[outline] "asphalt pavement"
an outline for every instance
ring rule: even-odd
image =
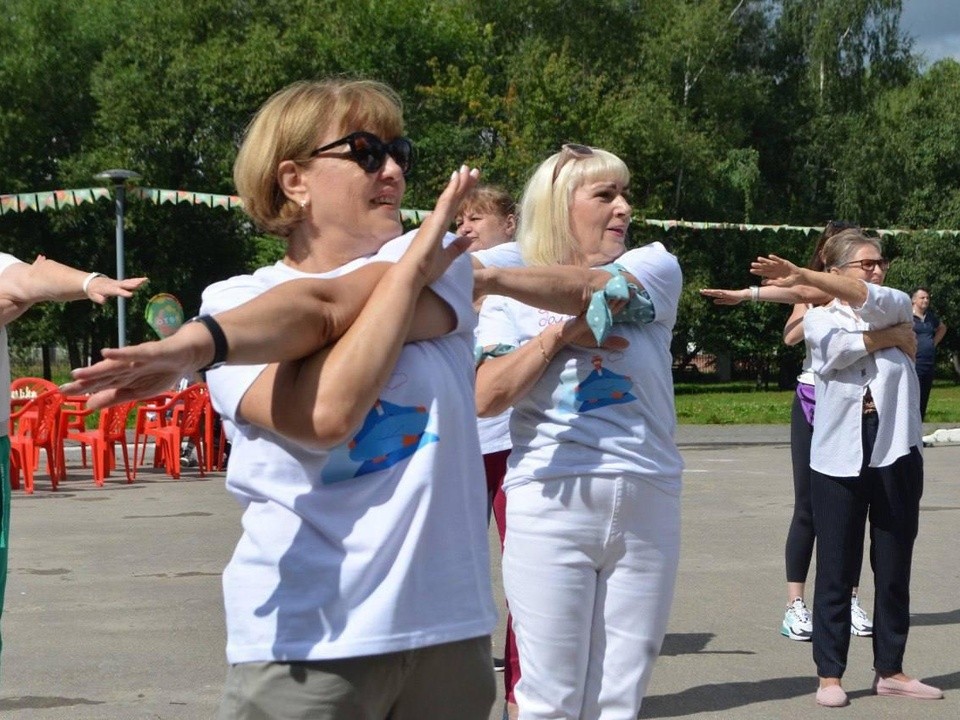
[[[196,469],[185,469],[180,481],[148,469],[130,486],[115,478],[99,489],[74,460],[70,476],[55,494],[42,474],[32,497],[15,490],[12,504],[11,551],[0,665],[0,714],[6,720],[194,720],[214,717],[226,669],[220,574],[240,533],[238,506],[224,489],[222,472],[200,477]],[[872,696],[871,640],[853,637],[845,684],[852,705],[840,710],[818,709],[813,700],[816,683],[809,643],[789,641],[778,634],[785,601],[783,546],[792,503],[787,426],[679,426],[678,439],[686,464],[683,497],[683,543],[677,592],[668,634],[640,718],[794,719],[829,715],[847,720],[960,718],[960,567],[955,556],[960,527],[960,445],[925,449],[926,478],[913,574],[912,626],[904,669],[946,690],[943,701],[922,701]],[[495,598],[503,608],[496,533],[491,533]],[[865,568],[861,596],[868,610],[874,600],[869,570]],[[494,639],[494,654],[502,654],[502,621]],[[499,700],[489,717],[500,718]]]

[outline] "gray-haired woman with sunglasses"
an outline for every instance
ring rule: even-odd
[[[923,488],[922,434],[918,400],[919,386],[911,357],[902,348],[911,345],[893,342],[877,345],[877,336],[866,331],[906,324],[911,320],[911,301],[905,293],[882,285],[889,262],[881,256],[880,241],[852,228],[830,238],[823,247],[824,273],[802,268],[775,256],[757,259],[751,270],[777,287],[812,286],[836,298],[831,304],[810,309],[804,317],[804,333],[816,379],[817,412],[811,447],[811,488],[817,556],[813,628],[813,651],[819,679],[816,703],[837,708],[849,703],[842,685],[850,639],[850,599],[858,568],[866,520],[870,521],[870,555],[875,581],[873,643],[875,678],[872,688],[877,695],[933,699],[942,697],[942,691],[904,674],[902,664],[910,622],[910,579],[913,547],[919,524],[919,504]]]

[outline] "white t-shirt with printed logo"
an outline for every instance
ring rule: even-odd
[[[342,658],[392,652],[487,635],[495,626],[487,547],[483,470],[475,426],[473,347],[472,271],[468,258],[462,257],[431,287],[457,313],[457,329],[438,339],[405,344],[393,373],[376,404],[349,443],[329,451],[309,449],[236,417],[240,399],[265,366],[225,366],[208,373],[214,404],[228,422],[232,445],[226,485],[244,507],[243,533],[223,576],[230,663]],[[202,313],[214,313],[231,308],[286,280],[310,276],[280,264],[210,286],[204,293]],[[395,261],[410,242],[411,233],[389,243],[375,256],[363,258],[319,277],[335,277],[375,260]]]
[[[534,480],[548,480],[574,476],[613,477],[628,475],[644,479],[676,494],[680,491],[683,463],[674,440],[675,421],[670,344],[682,282],[678,261],[659,242],[626,252],[616,261],[639,280],[653,301],[657,318],[648,325],[615,324],[611,333],[625,338],[631,343],[623,352],[569,345],[555,357],[531,391],[515,403],[510,427],[513,447],[503,488],[507,489]],[[566,321],[570,316],[541,310],[504,297],[490,297],[481,310],[478,337],[483,346],[501,343],[520,345],[534,340],[547,327]]]

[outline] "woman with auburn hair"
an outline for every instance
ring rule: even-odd
[[[866,332],[911,322],[911,300],[905,293],[882,285],[889,263],[882,255],[880,241],[849,228],[828,239],[823,248],[824,271],[800,268],[776,256],[757,259],[750,269],[777,287],[810,286],[835,298],[830,304],[810,309],[803,318],[804,333],[816,378],[817,415],[811,443],[811,489],[817,557],[813,627],[813,652],[819,680],[816,702],[821,705],[838,708],[849,703],[841,684],[849,648],[851,591],[859,570],[865,524],[869,520],[871,566],[874,572],[873,689],[877,695],[932,699],[943,697],[941,691],[903,673],[903,659],[910,622],[910,582],[913,548],[919,525],[919,504],[923,488],[919,387],[911,356],[896,341],[882,343]]]
[[[608,288],[624,290],[613,307],[617,323],[608,337],[594,328],[594,308],[575,316],[538,309],[510,298],[490,297],[483,303],[477,339],[482,347],[515,347],[511,353],[483,360],[477,371],[477,404],[480,415],[493,415],[512,405],[510,454],[504,485],[508,500],[503,575],[518,643],[522,675],[515,690],[520,719],[572,718],[635,719],[666,630],[679,554],[679,502],[682,462],[673,439],[675,420],[669,345],[682,283],[678,261],[658,243],[626,251],[631,206],[626,198],[629,173],[622,160],[607,151],[580,145],[567,145],[540,165],[527,184],[520,207],[517,241],[531,272],[563,267],[611,272]]]

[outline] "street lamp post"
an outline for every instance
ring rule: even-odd
[[[115,193],[116,223],[116,277],[119,281],[125,278],[124,261],[124,222],[126,182],[140,179],[140,175],[133,171],[121,169],[110,169],[97,174],[95,178],[99,180],[112,182]],[[118,346],[123,348],[126,344],[126,324],[125,320],[126,308],[126,299],[122,297],[117,297],[118,337]]]

